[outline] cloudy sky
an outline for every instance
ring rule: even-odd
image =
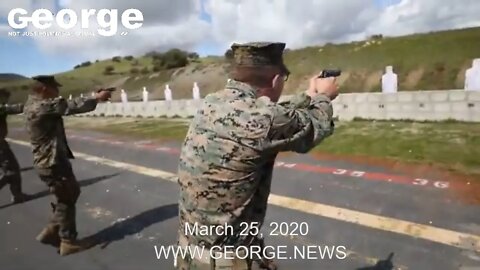
[[[475,0],[314,0],[117,0],[3,0],[0,3],[0,73],[8,72],[26,75],[47,74],[68,70],[80,62],[106,58],[118,55],[139,55],[152,50],[164,50],[175,47],[197,52],[201,55],[222,55],[232,42],[262,41],[286,41],[288,48],[297,48],[329,42],[337,43],[363,39],[373,34],[382,34],[386,36],[394,36],[427,31],[480,26],[480,1]],[[36,9],[42,8],[49,9],[55,14],[60,10],[68,8],[76,11],[80,15],[80,9],[118,9],[118,33],[110,37],[99,36],[97,30],[100,26],[95,15],[90,18],[88,30],[81,29],[81,22],[69,30],[72,36],[44,37],[17,37],[9,36],[9,31],[64,31],[54,22],[50,29],[42,30],[34,29],[31,23],[26,29],[14,30],[9,27],[7,18],[10,10],[19,7],[26,9],[30,14]],[[142,11],[144,19],[143,27],[133,30],[125,29],[121,23],[121,13],[130,7]],[[79,32],[94,32],[96,36],[74,36]],[[127,30],[128,35],[119,35]]]

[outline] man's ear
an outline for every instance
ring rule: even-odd
[[[281,75],[277,74],[273,77],[272,82],[272,88],[276,88],[282,83],[283,79]]]

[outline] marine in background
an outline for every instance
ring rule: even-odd
[[[98,102],[108,100],[111,96],[111,91],[99,91],[92,97],[83,97],[67,100],[59,95],[59,89],[62,85],[56,81],[54,77],[42,75],[32,78],[36,81],[25,105],[24,112],[33,154],[33,164],[41,180],[48,186],[50,191],[56,197],[56,202],[52,203],[53,215],[47,225],[36,238],[42,243],[52,245],[58,248],[60,255],[67,255],[87,249],[95,244],[88,241],[77,239],[76,215],[76,203],[80,194],[80,187],[74,174],[70,161],[74,156],[68,145],[64,127],[63,116],[71,115],[88,112],[95,109]]]
[[[5,139],[8,134],[8,130],[7,119],[8,115],[12,115],[21,114],[23,111],[23,104],[8,104],[10,96],[10,92],[2,88],[0,91],[0,190],[7,185],[9,186],[12,197],[12,203],[21,203],[29,199],[29,196],[22,192],[22,182],[20,168],[19,164],[7,141]]]
[[[254,232],[260,230],[265,218],[272,180],[272,174],[276,157],[279,152],[292,151],[299,153],[306,153],[334,132],[332,101],[338,94],[338,89],[334,78],[325,78],[311,77],[308,90],[297,94],[285,102],[278,102],[290,72],[283,62],[284,43],[255,42],[257,43],[232,44],[233,60],[233,67],[230,79],[224,90],[206,96],[202,105],[192,121],[182,147],[178,170],[178,182],[180,186],[178,245],[182,248],[200,246],[206,248],[205,255],[214,246],[242,246],[246,247],[257,246],[263,249],[264,241]],[[230,269],[241,270],[252,269],[252,264],[264,269],[277,269],[275,262],[263,258],[253,257],[228,259],[225,255],[218,259],[193,255],[177,259],[177,269]],[[217,235],[185,234],[186,224],[206,227],[232,225],[235,232],[231,235]],[[241,235],[243,221],[250,225],[258,227],[248,235]]]

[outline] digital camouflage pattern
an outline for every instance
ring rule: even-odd
[[[63,239],[76,239],[77,235],[75,217],[76,213],[76,209],[75,205],[80,194],[80,187],[73,172],[69,159],[73,159],[74,157],[68,145],[62,116],[66,115],[70,115],[92,111],[96,108],[97,102],[95,98],[78,98],[68,101],[61,97],[50,99],[43,99],[35,95],[30,95],[25,105],[24,111],[28,130],[32,147],[34,166],[37,170],[42,181],[46,183],[50,191],[56,197],[56,203],[52,204],[53,210],[53,215],[48,226],[52,226],[58,230],[59,236]]]
[[[263,224],[267,208],[267,201],[270,191],[273,168],[277,154],[282,151],[307,152],[333,133],[334,127],[332,119],[333,111],[329,97],[322,95],[311,98],[304,93],[295,95],[291,100],[281,103],[272,103],[268,97],[256,97],[256,89],[249,85],[231,79],[224,90],[206,96],[203,105],[192,121],[182,147],[178,171],[180,188],[179,215],[180,220],[179,239],[184,238],[191,244],[209,247],[213,245],[248,245],[257,239],[253,236],[248,239],[239,235],[241,222],[257,222]],[[229,236],[213,235],[203,236],[197,235],[184,237],[185,223],[212,226],[222,226],[226,223],[235,227],[235,234]]]
[[[47,170],[59,162],[61,163],[74,157],[68,145],[65,133],[63,120],[62,116],[77,114],[91,111],[96,108],[97,102],[95,98],[76,98],[68,101],[61,97],[50,99],[42,99],[36,95],[30,95],[25,105],[24,112],[28,131],[30,136],[34,158],[34,166],[38,169]]]
[[[252,43],[236,44],[236,43],[231,46],[234,57],[234,61],[237,66],[283,66],[283,61],[282,57],[286,44],[277,42],[276,43],[268,42],[250,42]]]
[[[5,139],[8,133],[7,116],[10,115],[21,114],[23,111],[23,104],[0,104],[0,189],[9,183],[10,187],[10,190],[13,196],[17,196],[22,193],[21,182],[20,168],[18,162],[13,153],[9,145]]]
[[[23,104],[0,104],[0,139],[5,139],[8,133],[7,117],[8,115],[12,115],[21,114],[23,111]]]

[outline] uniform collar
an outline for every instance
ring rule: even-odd
[[[251,97],[256,98],[257,94],[257,88],[254,87],[246,83],[231,79],[227,82],[226,86],[226,89],[231,89],[236,90],[247,95]]]

